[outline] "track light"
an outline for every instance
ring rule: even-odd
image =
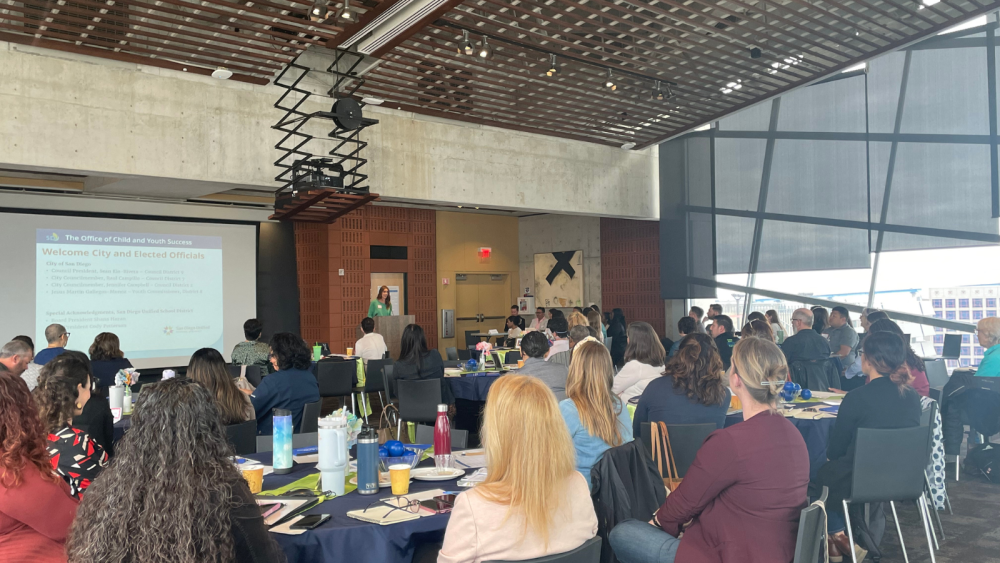
[[[551,76],[555,75],[558,71],[556,59],[556,55],[551,53],[550,58],[549,70],[547,70],[546,75],[551,77]]]
[[[653,87],[651,95],[651,99],[656,100],[664,100],[664,93],[662,90],[660,81],[656,80]]]
[[[343,7],[339,11],[337,15],[337,20],[341,22],[353,23],[357,20],[354,14],[354,9],[350,7],[349,0],[344,0]]]
[[[493,52],[492,47],[488,43],[487,38],[484,36],[482,40],[479,52],[479,57],[486,59],[492,58]]]
[[[328,8],[326,4],[323,0],[317,0],[312,7],[310,11],[310,20],[314,22],[320,22],[327,18],[326,17],[328,13]]]
[[[607,78],[605,86],[613,91],[615,91],[617,88],[615,81],[614,81],[611,69],[607,69]]]
[[[467,30],[463,30],[463,34],[462,39],[459,43],[457,49],[458,54],[471,55],[475,54],[475,48],[474,43],[470,40],[469,36],[469,32]]]
[[[673,93],[669,83],[665,85],[665,98],[667,99],[671,99],[675,97],[675,94]]]

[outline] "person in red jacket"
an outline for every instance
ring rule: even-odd
[[[749,336],[735,345],[728,377],[731,388],[742,402],[744,422],[712,433],[703,444],[679,487],[671,493],[649,523],[632,520],[622,522],[611,531],[609,539],[616,556],[623,563],[764,563],[788,563],[793,560],[799,516],[807,504],[807,489],[809,481],[809,458],[805,443],[797,428],[775,410],[779,393],[786,380],[788,369],[783,353],[772,341]]]
[[[21,378],[8,372],[0,372],[0,561],[43,563],[66,562],[64,546],[79,502],[71,496],[68,485],[54,473],[46,450],[45,431],[27,386]]]

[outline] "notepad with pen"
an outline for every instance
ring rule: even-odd
[[[422,516],[385,504],[378,504],[367,509],[348,511],[346,516],[362,521],[382,525],[389,525],[418,519]]]

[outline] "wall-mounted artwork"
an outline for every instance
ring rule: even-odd
[[[583,273],[583,252],[579,250],[536,254],[534,256],[535,298],[535,305],[539,307],[567,307],[582,306],[584,278]]]

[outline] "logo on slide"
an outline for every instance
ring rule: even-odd
[[[174,331],[173,327],[169,326],[165,326],[163,329],[163,333],[166,335],[171,335]]]
[[[53,232],[52,234],[48,235],[44,238],[48,241],[56,242],[60,240],[59,235]]]

